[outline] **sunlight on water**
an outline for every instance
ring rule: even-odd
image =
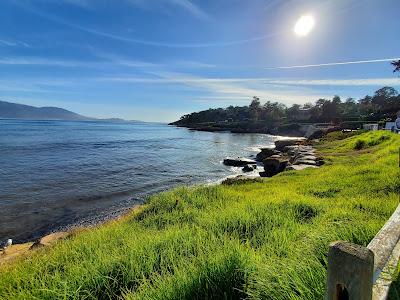
[[[85,221],[93,222],[121,213],[127,208],[142,202],[149,195],[179,185],[215,182],[227,176],[240,173],[241,169],[225,167],[221,162],[226,156],[241,156],[248,157],[257,153],[257,147],[272,146],[274,138],[268,135],[197,132],[156,123],[124,123],[0,120],[0,208],[3,216],[0,220],[0,239],[11,237],[19,241],[30,239],[54,229]]]

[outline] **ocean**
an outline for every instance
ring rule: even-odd
[[[259,147],[272,146],[277,137],[263,134],[244,134],[199,132],[158,123],[130,122],[118,123],[96,121],[86,122],[64,121],[31,121],[2,119],[0,123],[0,241],[11,238],[17,243],[35,239],[45,234],[74,226],[89,225],[115,217],[131,207],[144,202],[150,195],[176,186],[214,183],[228,176],[241,173],[239,168],[223,166],[222,162],[225,157],[232,156],[250,157],[255,155]]]

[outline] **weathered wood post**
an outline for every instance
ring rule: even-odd
[[[387,300],[390,285],[393,279],[393,274],[397,267],[400,260],[400,203],[396,210],[367,247],[365,247],[343,241],[338,241],[331,244],[329,249],[328,258],[328,272],[325,299],[328,300]]]
[[[344,300],[348,299],[355,300],[372,300],[373,271],[374,269],[374,255],[372,251],[365,247],[343,241],[338,241],[331,244],[328,255],[328,271],[327,286],[325,298],[327,300]]]

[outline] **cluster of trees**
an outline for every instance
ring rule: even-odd
[[[395,67],[394,72],[400,72],[400,60],[396,61],[394,61],[391,63],[394,67],[394,69]]]
[[[262,105],[258,97],[253,97],[250,105],[239,107],[230,106],[226,108],[211,109],[182,116],[175,124],[186,126],[203,123],[214,122],[223,122],[227,123],[236,122],[263,123],[267,125],[272,123],[309,122],[325,122],[337,123],[345,121],[378,121],[394,119],[400,110],[400,95],[393,87],[383,87],[375,92],[373,96],[366,96],[358,100],[351,98],[343,100],[338,96],[334,96],[333,99],[319,99],[314,104],[310,103],[302,105],[294,104],[290,108],[281,103],[268,101]]]

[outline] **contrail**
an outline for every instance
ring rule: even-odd
[[[264,69],[270,70],[287,69],[308,68],[320,67],[329,66],[345,65],[356,64],[375,63],[392,61],[399,60],[400,60],[399,56],[396,58],[387,58],[381,59],[367,60],[351,61],[341,62],[323,63],[319,64],[299,65],[291,66],[271,67],[267,67]]]

